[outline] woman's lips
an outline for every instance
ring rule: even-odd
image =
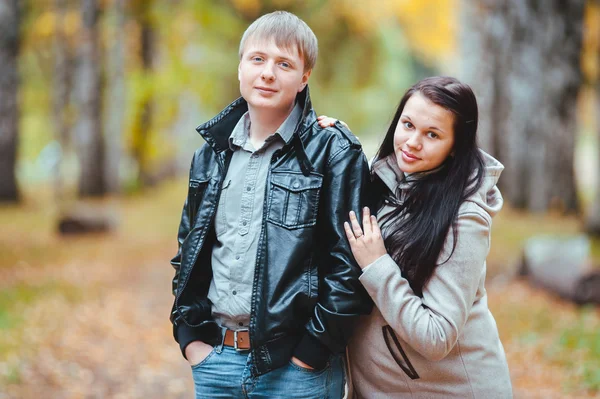
[[[420,160],[421,159],[403,150],[401,150],[402,154],[402,157],[404,161],[410,163]]]

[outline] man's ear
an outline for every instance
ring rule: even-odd
[[[312,68],[311,70],[306,71],[302,77],[302,80],[300,88],[299,87],[298,92],[301,92],[306,86],[308,82],[310,76],[312,72]]]

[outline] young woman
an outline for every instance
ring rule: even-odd
[[[350,367],[350,398],[512,398],[512,390],[506,359],[494,319],[488,308],[485,288],[486,258],[489,251],[492,217],[501,209],[503,201],[496,184],[504,166],[478,148],[476,137],[478,114],[476,99],[470,87],[453,78],[434,77],[421,80],[405,93],[371,168],[377,216],[371,215],[368,207],[364,209],[361,227],[354,213],[350,212],[350,222],[344,225],[354,255],[362,270],[360,280],[377,306],[370,315],[363,318],[348,346],[348,359]],[[332,120],[322,116],[319,123],[326,126]]]

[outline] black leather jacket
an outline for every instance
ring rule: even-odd
[[[371,302],[358,279],[360,271],[352,255],[343,227],[351,209],[358,213],[364,203],[369,175],[367,162],[358,140],[340,124],[324,129],[318,126],[307,88],[297,96],[304,110],[291,142],[273,154],[268,173],[261,234],[257,254],[251,302],[250,332],[254,372],[259,375],[283,365],[293,356],[316,368],[324,367],[331,353],[343,353],[357,316],[371,312]],[[190,171],[189,190],[183,210],[178,234],[179,250],[171,262],[176,271],[173,281],[174,303],[171,316],[175,337],[183,352],[188,343],[197,339],[213,345],[220,343],[221,331],[211,316],[211,304],[207,297],[212,276],[211,253],[215,240],[214,221],[222,186],[232,154],[227,141],[236,123],[247,110],[247,103],[240,97],[211,120],[197,128],[207,143],[195,152]]]

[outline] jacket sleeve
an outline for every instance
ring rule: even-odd
[[[188,204],[189,194],[185,200],[179,225],[177,237],[178,245],[178,249],[176,255],[172,258],[170,262],[175,271],[172,281],[172,292],[175,297],[177,294],[177,289],[179,281],[182,253],[182,246],[190,231],[190,224]],[[185,349],[189,343],[197,340],[201,340],[201,335],[198,329],[191,328],[180,319],[174,304],[171,312],[170,319],[173,325],[173,335],[176,341],[179,343],[182,354],[185,358]],[[190,179],[194,168],[195,154],[192,160],[190,170]]]
[[[388,254],[382,256],[363,270],[360,280],[387,322],[398,335],[403,340],[425,358],[431,361],[437,361],[446,357],[455,345],[469,316],[485,271],[485,260],[489,250],[490,220],[475,211],[459,215],[457,222],[458,235],[456,248],[450,259],[436,268],[431,278],[424,288],[422,298],[414,294],[407,280],[401,276],[400,268]],[[449,258],[453,244],[453,235],[450,231],[440,258],[443,261]]]
[[[318,369],[324,367],[331,353],[342,353],[353,330],[354,325],[359,315],[369,313],[372,307],[372,303],[358,279],[360,270],[353,257],[342,225],[348,218],[349,211],[354,210],[359,216],[361,207],[365,205],[369,172],[366,158],[359,144],[349,144],[330,156],[327,169],[324,173],[323,185],[319,208],[319,219],[316,226],[318,233],[316,241],[320,251],[319,282],[319,296],[311,318],[305,326],[306,330],[295,350],[293,355],[309,365]]]
[[[189,196],[186,196],[179,225],[177,237],[178,245],[178,249],[176,255],[172,258],[170,262],[175,271],[172,281],[172,294],[176,296],[180,272],[182,253],[182,246],[190,231],[190,225],[188,203]],[[195,155],[191,162],[190,173],[190,179],[194,166]],[[171,321],[174,322],[174,315],[171,315]]]

